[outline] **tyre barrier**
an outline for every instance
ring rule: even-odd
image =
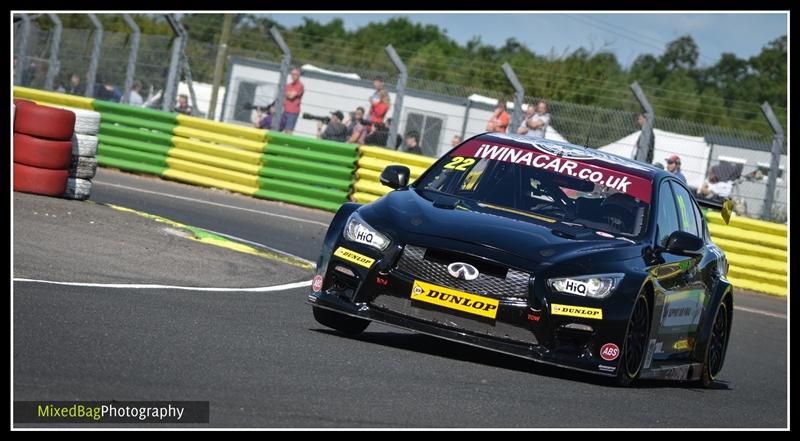
[[[40,168],[57,170],[69,168],[72,151],[72,141],[59,141],[39,138],[21,133],[14,133],[13,162]]]
[[[72,155],[69,168],[69,178],[79,178],[85,180],[89,180],[95,176],[97,167],[97,160],[93,157],[88,157]]]
[[[13,183],[14,187],[14,191],[52,196],[60,196],[65,192],[67,184],[68,172],[66,169],[60,170],[48,169],[31,166],[15,162],[13,167],[14,175]]]
[[[74,114],[68,111],[40,105],[26,100],[18,99],[11,105],[14,112],[13,121],[13,187],[15,191],[51,196],[59,196],[65,192],[73,146],[71,139],[73,134]]]
[[[96,154],[98,139],[96,136],[78,133],[77,132],[73,134],[72,143],[72,155],[87,157],[94,157]]]
[[[35,137],[54,140],[66,141],[70,141],[74,130],[75,120],[75,114],[67,110],[33,104],[21,103],[17,106],[15,114],[14,125],[14,133],[21,133]]]
[[[72,199],[81,200],[88,199],[91,193],[92,183],[90,180],[70,177],[67,180],[66,188],[63,194],[64,197]]]

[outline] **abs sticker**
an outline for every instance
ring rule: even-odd
[[[320,292],[322,288],[323,283],[323,279],[321,275],[315,275],[314,280],[313,278],[312,288],[313,292]]]
[[[616,344],[612,343],[606,343],[601,347],[600,354],[601,358],[606,361],[612,361],[618,358],[620,352],[619,348]]]
[[[602,309],[596,308],[591,308],[557,304],[551,304],[551,314],[577,317],[593,319],[603,319]]]

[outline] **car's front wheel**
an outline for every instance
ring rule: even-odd
[[[641,369],[646,352],[650,318],[649,313],[648,301],[644,293],[640,293],[635,303],[631,317],[628,323],[618,369],[618,381],[620,385],[627,386],[631,385],[638,376]]]
[[[720,302],[716,312],[711,335],[707,346],[703,368],[700,380],[701,387],[710,387],[713,383],[721,370],[725,357],[730,330],[728,315],[727,310],[727,306],[724,302]]]
[[[370,323],[370,321],[354,317],[352,317],[319,307],[312,307],[314,317],[318,323],[336,330],[348,335],[356,335],[365,330]]]

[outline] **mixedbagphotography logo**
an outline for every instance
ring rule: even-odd
[[[209,401],[14,401],[14,423],[137,423],[141,424],[162,423],[209,423]]]

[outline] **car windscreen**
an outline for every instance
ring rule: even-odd
[[[420,193],[443,193],[485,208],[542,216],[571,224],[578,224],[591,229],[629,237],[639,237],[645,233],[651,197],[652,181],[615,168],[610,168],[591,154],[581,150],[577,152],[544,143],[532,143],[530,148],[471,139],[455,149],[432,166],[428,173],[413,185]]]

